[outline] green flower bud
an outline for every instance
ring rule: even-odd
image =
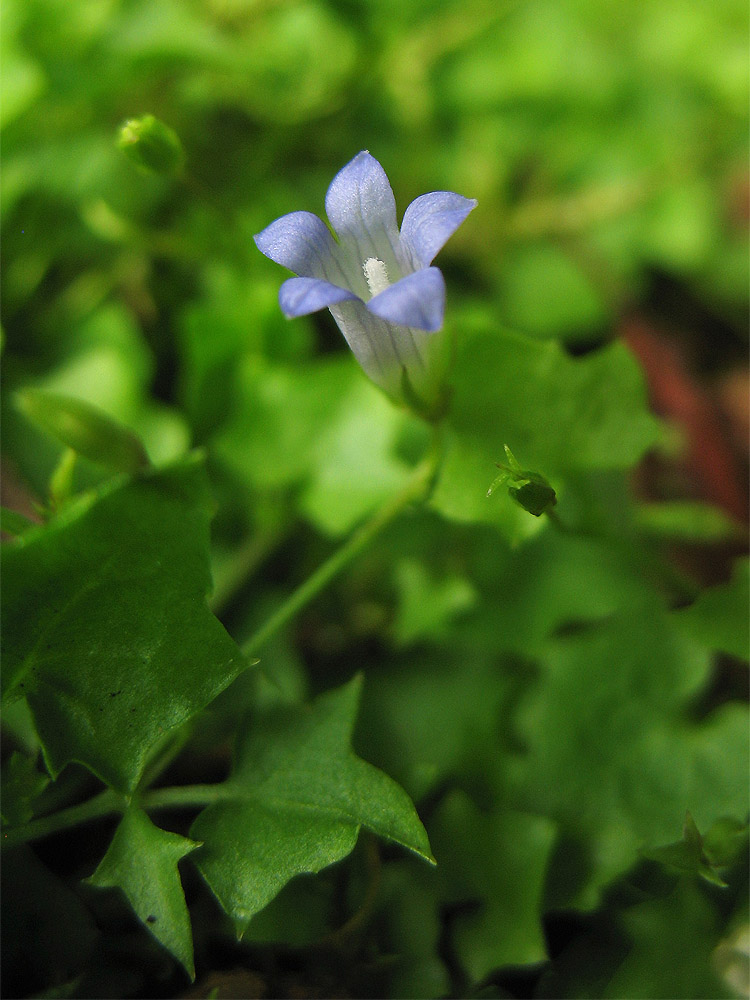
[[[139,166],[151,172],[172,176],[179,173],[184,163],[184,154],[181,142],[176,132],[149,113],[139,118],[130,119],[121,126],[118,135],[117,144],[122,151]]]
[[[509,495],[530,514],[537,517],[550,512],[557,502],[556,493],[545,477],[536,471],[522,469],[509,447],[505,445],[507,464],[495,463],[502,470],[488,489],[487,496],[491,496],[499,486],[507,486]]]

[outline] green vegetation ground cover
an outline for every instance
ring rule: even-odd
[[[182,996],[226,996],[240,968],[246,996],[734,997],[747,995],[747,530],[734,512],[719,509],[683,461],[688,430],[652,408],[650,373],[622,338],[630,318],[666,328],[705,386],[747,363],[747,10],[740,2],[513,0],[501,3],[218,0],[5,0],[2,30],[3,400],[3,962],[5,996]],[[400,209],[426,190],[455,190],[480,203],[437,259],[447,282],[446,328],[456,341],[450,408],[437,429],[368,383],[327,313],[286,321],[276,298],[285,273],[256,250],[252,236],[287,211],[320,211],[330,178],[363,148],[385,165]],[[508,449],[529,479],[496,480]],[[537,511],[523,483],[551,490]]]

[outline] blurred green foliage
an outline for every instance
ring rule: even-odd
[[[706,544],[742,535],[720,514],[700,507],[642,508],[630,501],[627,473],[665,434],[649,411],[639,366],[616,336],[623,316],[648,304],[659,281],[670,281],[723,335],[702,347],[711,371],[743,355],[748,298],[747,192],[748,7],[739,0],[398,0],[4,0],[2,29],[3,447],[9,504],[32,517],[62,507],[46,530],[9,517],[9,529],[31,539],[8,556],[6,682],[33,675],[30,717],[22,700],[6,713],[10,743],[24,750],[5,765],[11,822],[53,810],[52,793],[33,756],[41,747],[67,805],[77,760],[115,786],[130,790],[168,727],[191,716],[191,745],[177,778],[186,783],[216,780],[228,771],[228,740],[252,709],[279,739],[268,752],[285,759],[283,715],[296,735],[323,709],[299,706],[310,697],[365,674],[354,749],[405,787],[427,828],[437,870],[385,847],[374,863],[362,843],[344,866],[290,883],[247,927],[245,941],[294,944],[306,991],[332,989],[315,948],[365,902],[361,926],[346,930],[337,985],[356,995],[428,996],[735,997],[722,958],[747,924],[746,851],[726,852],[719,885],[668,865],[688,809],[704,846],[724,822],[738,843],[747,837],[747,711],[723,678],[747,653],[747,564],[682,610],[686,587],[663,556],[674,538]],[[366,515],[402,488],[427,446],[428,428],[391,404],[364,379],[327,314],[286,322],[276,300],[283,273],[256,250],[251,237],[279,215],[299,208],[319,213],[333,173],[365,147],[387,168],[401,212],[417,194],[447,188],[480,202],[438,260],[448,283],[447,323],[457,336],[455,390],[442,470],[428,506],[407,512],[261,655],[265,679],[245,674],[199,714],[236,673],[235,647],[202,605],[211,558],[215,610],[240,644]],[[193,843],[132,811],[110,846],[76,847],[75,864],[18,847],[5,867],[4,917],[22,930],[6,944],[9,989],[53,995],[178,995],[186,980],[147,933],[123,933],[122,906],[75,880],[120,886],[144,922],[162,905],[168,929],[152,932],[189,969],[193,953],[177,863]],[[558,523],[531,516],[502,491],[486,496],[505,445],[556,491]],[[175,134],[184,152],[165,173],[139,170],[116,143],[122,124],[151,114]],[[233,938],[205,887],[186,883],[199,976],[217,966],[214,937]],[[97,721],[97,669],[72,675],[96,647],[138,697],[139,730],[113,701]],[[380,831],[365,803],[348,818],[324,821],[350,850],[360,823]],[[159,637],[160,680],[129,660]],[[311,871],[348,852],[335,844],[324,857],[300,855],[289,871]],[[138,847],[149,854],[149,879],[123,880]],[[156,468],[134,483],[110,475],[140,465],[143,448]],[[37,648],[40,617],[57,629],[45,652]],[[101,622],[114,622],[124,645],[112,653]],[[242,860],[219,871],[230,886],[248,871]],[[325,740],[304,766],[325,773]],[[34,974],[18,980],[30,954],[46,956]],[[22,935],[48,903],[33,946]],[[136,594],[123,567],[148,578]],[[203,670],[206,647],[217,649],[213,673]],[[72,596],[57,618],[55,592]],[[75,441],[59,427],[73,414]]]

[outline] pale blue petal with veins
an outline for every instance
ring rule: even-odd
[[[427,408],[435,404],[443,389],[445,345],[442,329],[445,301],[445,285],[441,272],[431,264],[435,256],[476,205],[476,201],[451,192],[434,192],[420,196],[407,209],[399,232],[393,193],[383,167],[365,150],[339,171],[330,185],[324,203],[336,240],[321,219],[312,213],[297,211],[279,218],[254,238],[260,252],[297,274],[283,283],[280,292],[280,307],[287,317],[297,317],[328,307],[364,372],[392,398],[403,401],[405,379],[413,397],[422,400]]]

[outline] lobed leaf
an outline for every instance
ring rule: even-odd
[[[241,653],[205,603],[210,587],[208,548],[210,501],[202,460],[193,456],[172,467],[128,481],[119,480],[73,506],[47,525],[30,530],[3,551],[3,588],[4,698],[26,696],[53,776],[69,761],[78,760],[113,787],[128,793],[136,786],[151,751],[168,730],[180,725],[210,702],[246,665]]]
[[[192,980],[195,976],[191,926],[177,865],[179,860],[201,845],[174,833],[165,831],[155,826],[144,812],[132,805],[124,814],[105,855],[92,876],[85,881],[99,887],[113,887],[121,889],[139,918],[160,943],[182,963]]]
[[[600,469],[624,469],[632,466],[657,439],[658,423],[648,412],[643,381],[636,362],[622,344],[616,343],[579,359],[572,359],[555,342],[543,342],[505,331],[471,331],[459,345],[454,377],[454,392],[449,419],[451,430],[443,472],[432,501],[443,514],[461,520],[484,520],[498,523],[509,537],[518,541],[522,529],[529,535],[533,529],[517,525],[529,520],[520,510],[514,518],[497,497],[486,498],[487,484],[496,461],[507,441],[524,466],[542,468],[551,475],[577,470]]]
[[[279,708],[252,722],[240,739],[233,773],[226,784],[222,800],[202,811],[191,828],[191,836],[205,844],[194,860],[216,896],[234,921],[241,936],[250,918],[267,904],[296,874],[314,873],[350,854],[362,826],[432,862],[428,838],[406,793],[384,773],[356,757],[349,746],[361,689],[361,677],[356,677],[345,686],[321,696],[311,707]]]
[[[464,904],[457,914],[453,926],[458,957],[473,981],[480,981],[493,970],[505,965],[522,965],[543,961],[547,956],[541,914],[547,865],[556,837],[556,825],[545,817],[526,814],[501,806],[483,814],[462,792],[453,792],[442,801],[430,826],[439,865],[438,876],[441,900]]]
[[[551,639],[539,653],[540,677],[519,708],[516,725],[527,747],[509,766],[518,801],[559,821],[575,840],[588,845],[589,858],[579,873],[581,881],[570,897],[564,892],[559,905],[591,905],[601,887],[634,863],[639,846],[668,841],[688,808],[701,828],[707,828],[721,816],[744,817],[747,807],[748,732],[744,708],[727,704],[699,723],[692,722],[686,707],[707,680],[711,660],[706,651],[678,633],[668,614],[657,607],[642,606],[635,626],[633,612],[616,616],[566,637]],[[575,884],[568,871],[568,885]]]

